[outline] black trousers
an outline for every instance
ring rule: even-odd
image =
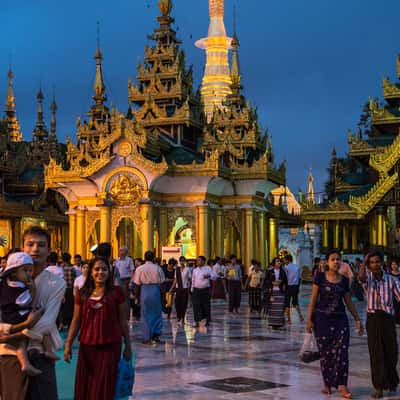
[[[188,303],[189,293],[189,289],[176,289],[175,296],[175,307],[178,321],[179,320],[183,320],[185,317],[187,309]]]
[[[201,321],[205,319],[209,322],[211,321],[211,314],[210,295],[209,288],[198,289],[194,288],[192,294],[192,300],[194,316],[194,319],[196,323]]]
[[[66,288],[65,293],[65,300],[63,304],[61,305],[62,321],[63,325],[68,326],[71,324],[73,316],[74,306],[74,301],[73,288]]]
[[[368,313],[367,317],[366,328],[368,336],[368,346],[370,357],[372,383],[375,389],[380,390],[396,389],[399,383],[399,378],[397,372],[398,351],[395,322],[395,318],[391,315],[383,312],[377,312],[375,313]]]
[[[242,290],[241,282],[237,280],[228,280],[229,303],[229,312],[234,312],[232,311],[237,310],[240,308],[241,298],[241,288]]]

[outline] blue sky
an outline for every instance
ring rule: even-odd
[[[317,190],[322,190],[332,147],[336,145],[339,155],[347,152],[347,128],[356,128],[363,103],[371,96],[381,96],[381,79],[385,74],[395,79],[395,60],[400,44],[400,26],[398,22],[400,4],[399,0],[338,0],[334,2],[325,0],[226,0],[226,25],[228,33],[232,33],[233,5],[237,8],[237,28],[241,43],[241,64],[246,97],[258,108],[260,120],[264,128],[268,127],[272,136],[277,161],[287,159],[289,185],[295,193],[300,185],[305,189],[309,166],[313,168]],[[65,139],[68,134],[75,138],[75,120],[90,108],[94,74],[94,56],[96,44],[96,22],[101,21],[101,42],[104,58],[104,72],[109,102],[116,104],[120,110],[127,110],[127,77],[135,78],[137,59],[143,57],[147,36],[156,25],[157,0],[71,0],[64,2],[49,0],[2,0],[2,11],[0,17],[0,103],[4,103],[7,86],[6,74],[11,56],[14,72],[17,109],[25,138],[30,138],[36,116],[36,94],[41,84],[44,92],[48,119],[53,85],[56,92],[58,107],[58,133],[60,141]],[[200,83],[204,62],[204,52],[194,47],[194,41],[206,35],[208,24],[208,2],[204,0],[175,0],[173,14],[187,57],[187,62],[194,65],[196,86]]]

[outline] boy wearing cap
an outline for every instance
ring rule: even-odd
[[[2,322],[10,324],[19,324],[25,321],[32,310],[32,304],[35,291],[35,287],[32,278],[33,261],[31,256],[22,252],[17,252],[11,254],[8,258],[6,268],[1,274],[0,291],[0,305],[2,318]],[[30,376],[35,376],[41,374],[40,370],[36,368],[30,363],[27,352],[27,347],[28,339],[24,337],[15,343],[13,347],[16,347],[16,355],[21,366],[21,371]],[[46,335],[42,338],[46,357],[56,360],[60,359],[51,350],[50,336]]]

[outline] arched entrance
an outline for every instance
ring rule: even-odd
[[[127,246],[129,250],[129,255],[134,258],[141,257],[142,253],[142,242],[135,224],[130,217],[123,217],[119,222],[115,232],[115,248],[118,249],[123,246]]]
[[[183,217],[178,217],[176,220],[171,232],[169,236],[169,242],[168,240],[170,246],[182,246],[182,253],[186,258],[191,259],[196,258],[196,242],[194,236],[194,232],[188,221]]]

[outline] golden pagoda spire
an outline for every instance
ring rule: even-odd
[[[99,47],[97,47],[96,54],[95,53],[96,67],[96,73],[94,87],[95,94],[92,99],[96,101],[96,105],[103,105],[106,100],[104,80],[103,81],[102,66],[102,59],[103,59],[101,51]]]
[[[170,14],[172,10],[173,6],[172,0],[159,0],[158,2],[158,6],[160,11],[164,17],[168,17]]]
[[[38,106],[37,117],[37,121],[34,129],[33,134],[34,141],[42,141],[48,137],[48,132],[45,125],[43,107],[43,103],[44,97],[41,87],[37,95]]]
[[[13,87],[13,81],[14,75],[12,71],[11,64],[8,72],[8,86],[7,97],[5,105],[5,112],[6,116],[5,118],[7,125],[9,136],[12,142],[18,142],[22,140],[22,134],[20,130],[20,126],[16,114],[16,108],[14,92]]]
[[[208,120],[210,121],[215,108],[223,108],[223,104],[227,96],[232,93],[231,88],[232,83],[231,74],[229,66],[228,54],[232,39],[227,37],[224,21],[224,0],[209,0],[209,11],[210,21],[208,33],[208,37],[200,40],[195,43],[197,47],[206,50],[206,64],[205,73],[203,78],[201,92],[203,99],[205,111]]]
[[[314,180],[312,172],[312,168],[310,168],[308,179],[308,186],[307,199],[308,203],[313,204],[315,203],[315,198],[314,183],[313,185]]]

